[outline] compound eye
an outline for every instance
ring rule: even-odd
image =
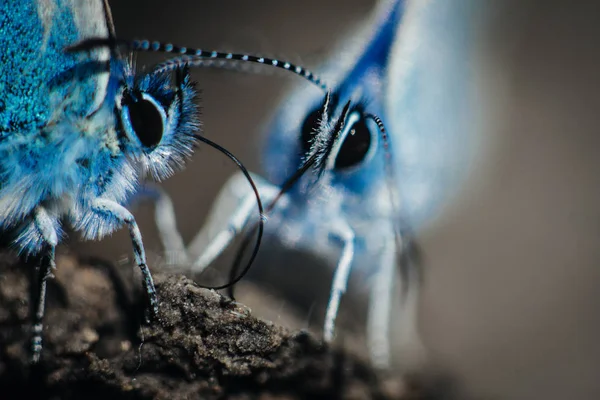
[[[301,137],[300,139],[303,153],[306,154],[310,150],[314,136],[316,135],[319,124],[322,117],[323,111],[322,107],[318,107],[312,111],[305,119],[302,126]]]
[[[164,131],[164,121],[166,116],[162,106],[155,101],[152,97],[144,93],[140,95],[134,96],[130,94],[123,97],[123,115],[129,124],[129,127],[137,137],[143,146],[147,148],[152,148],[158,145],[161,141]]]
[[[371,146],[371,133],[368,127],[367,127],[365,118],[361,116],[353,118],[352,113],[348,119],[356,121],[349,127],[349,131],[345,139],[335,160],[334,169],[342,169],[355,166],[364,160]]]

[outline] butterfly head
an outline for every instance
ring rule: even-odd
[[[175,70],[175,78],[168,72],[153,72],[135,75],[126,69],[123,78],[123,83],[117,91],[115,104],[120,130],[120,144],[126,154],[138,161],[143,170],[150,172],[155,179],[163,179],[169,176],[182,166],[186,157],[190,155],[195,141],[194,136],[200,128],[198,107],[195,103],[196,92],[187,68]]]
[[[382,160],[384,145],[379,138],[380,134],[376,123],[367,115],[374,114],[387,121],[384,105],[387,97],[386,74],[389,53],[401,15],[400,7],[393,7],[383,20],[379,28],[359,53],[352,56],[341,54],[324,67],[324,73],[330,80],[339,82],[325,100],[313,87],[295,91],[278,111],[268,128],[264,161],[264,167],[267,177],[274,183],[280,185],[316,151],[321,154],[315,166],[319,180],[332,188],[351,193],[365,195],[380,182],[383,175]]]
[[[360,176],[366,172],[378,151],[378,131],[366,111],[368,103],[364,101],[353,102],[349,100],[339,107],[339,97],[333,97],[328,92],[322,105],[309,113],[301,128],[300,145],[304,154],[303,163],[314,158],[313,171],[309,175],[313,183],[350,185],[354,181],[361,181]]]

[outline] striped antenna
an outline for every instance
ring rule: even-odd
[[[396,180],[395,171],[392,153],[388,135],[382,120],[377,116],[373,114],[366,114],[365,118],[373,120],[377,126],[379,130],[383,144],[384,148],[385,158],[385,170],[388,181],[388,185],[390,189],[390,200],[393,208],[397,210],[399,208],[398,203],[397,195],[394,189]]]
[[[132,51],[165,53],[182,55],[158,65],[154,71],[165,72],[172,70],[178,69],[184,66],[203,66],[206,59],[247,62],[261,64],[285,70],[293,73],[309,81],[323,90],[327,91],[327,86],[319,77],[309,70],[301,66],[282,60],[248,54],[211,51],[177,46],[169,43],[164,43],[156,41],[151,42],[146,40],[135,40],[131,41],[112,38],[90,38],[67,48],[66,51],[73,52],[90,50],[99,47],[124,47]]]
[[[395,221],[393,225],[395,240],[397,245],[400,250],[399,270],[402,277],[402,283],[403,288],[402,292],[405,297],[408,293],[408,284],[415,279],[410,276],[417,273],[417,280],[421,277],[420,267],[422,260],[421,250],[415,240],[409,224],[400,219]],[[375,122],[379,129],[384,146],[385,156],[385,166],[390,198],[391,206],[395,210],[394,215],[398,215],[399,203],[397,188],[395,185],[396,179],[392,152],[389,143],[389,138],[382,120],[377,116],[373,114],[368,114],[364,117],[371,119]]]

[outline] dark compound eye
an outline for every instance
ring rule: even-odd
[[[323,112],[322,107],[318,107],[310,113],[303,122],[301,134],[301,144],[303,153],[306,154],[310,149],[312,142],[314,136],[319,125]]]
[[[123,105],[127,107],[131,128],[144,147],[151,148],[159,144],[162,138],[164,128],[160,105],[154,101],[149,96],[142,94],[143,95],[134,97],[130,95],[124,97]]]
[[[371,142],[371,133],[368,127],[367,127],[365,118],[361,115],[357,118],[352,118],[352,113],[347,120],[355,120],[350,129],[344,141],[336,158],[334,166],[335,169],[342,169],[352,167],[363,161],[370,148]]]

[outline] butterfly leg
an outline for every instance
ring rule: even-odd
[[[124,207],[113,201],[99,198],[95,200],[91,209],[102,218],[111,218],[123,223],[127,224],[131,238],[135,260],[142,273],[145,283],[146,290],[148,295],[150,306],[150,311],[154,317],[158,314],[159,305],[158,298],[153,281],[152,276],[146,262],[146,257],[142,239],[141,233],[133,215]]]
[[[415,251],[412,239],[407,235],[401,235],[396,241],[391,235],[387,241],[383,251],[379,270],[375,276],[371,290],[367,323],[367,342],[372,362],[378,368],[389,368],[391,364],[392,345],[398,350],[402,366],[410,368],[412,363],[419,361],[423,353],[423,349],[417,331],[417,310],[420,282],[418,265],[412,256]],[[392,335],[392,315],[397,316],[394,333]],[[395,301],[399,301],[397,310],[394,309]],[[395,343],[390,343],[393,336]]]
[[[250,195],[243,199],[239,207],[232,215],[230,220],[208,245],[192,265],[192,270],[196,273],[201,273],[214,259],[218,257],[231,242],[241,231],[254,210],[254,206],[256,202],[254,197]]]
[[[37,364],[40,359],[42,348],[43,321],[45,312],[46,295],[47,287],[47,280],[54,277],[52,271],[56,269],[55,258],[55,248],[58,243],[58,237],[56,224],[43,207],[37,207],[34,213],[33,227],[43,239],[45,243],[39,267],[37,281],[37,285],[32,285],[32,290],[36,291],[32,297],[36,302],[33,322],[31,351],[32,349],[32,363]]]
[[[351,227],[343,220],[339,220],[334,224],[332,233],[341,239],[343,246],[342,254],[335,271],[329,299],[326,311],[324,327],[324,340],[328,342],[332,340],[334,335],[335,321],[338,312],[341,296],[345,293],[351,268],[352,261],[354,257],[354,248],[355,234]]]
[[[391,310],[394,290],[396,261],[395,252],[396,250],[394,240],[391,238],[386,241],[386,245],[383,250],[383,255],[379,266],[379,270],[374,277],[374,281],[370,293],[369,308],[367,318],[367,342],[372,362],[376,366],[380,368],[387,368],[390,363],[390,326]]]
[[[166,262],[166,266],[185,266],[189,265],[189,260],[183,239],[177,227],[176,218],[173,202],[167,192],[163,190],[160,186],[153,184],[146,184],[141,190],[137,192],[133,200],[134,202],[143,199],[147,199],[153,202],[155,212],[154,216],[156,225],[165,254]]]
[[[219,256],[243,229],[253,215],[257,213],[256,197],[243,174],[239,173],[228,180],[219,194],[209,215],[208,221],[188,246],[188,254],[196,259],[192,266],[192,272],[199,274]],[[264,204],[268,204],[279,192],[280,188],[253,174],[252,176]],[[287,202],[285,194],[278,205],[283,205]]]

